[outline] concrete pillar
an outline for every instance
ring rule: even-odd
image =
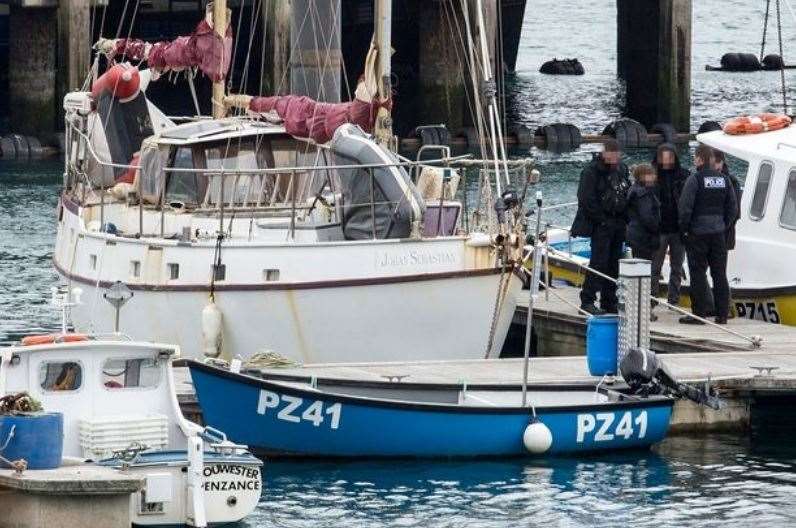
[[[58,12],[58,44],[59,84],[61,88],[61,94],[81,88],[88,74],[91,57],[92,38],[90,24],[90,6],[91,0],[60,0]]]
[[[340,0],[331,0],[320,2],[313,0],[292,0],[290,79],[291,93],[308,96],[321,101],[340,102],[340,90],[342,59],[340,42],[341,22]]]
[[[505,72],[512,73],[515,71],[519,45],[525,13],[526,4],[526,0],[501,0],[500,6],[502,18],[501,17],[502,48],[503,68]]]
[[[456,10],[441,2],[431,1],[422,1],[417,3],[418,15],[418,52],[417,69],[418,73],[417,116],[418,121],[411,126],[444,123],[454,132],[462,127],[468,108],[464,83],[469,82],[468,73],[463,62],[467,52],[462,46],[456,27],[456,22],[450,17],[456,17],[463,34],[465,28],[461,10],[455,2]]]
[[[55,7],[23,7],[17,4],[12,4],[9,17],[9,106],[10,128],[12,132],[48,139],[56,128],[56,53],[57,19]]]
[[[290,93],[291,86],[290,67],[291,26],[292,12],[291,0],[274,0],[262,3],[265,11],[263,18],[266,52],[266,58],[263,70],[261,74],[264,78],[262,95],[282,95]]]
[[[678,131],[687,132],[690,127],[691,18],[692,0],[617,0],[617,19],[618,73],[626,82],[627,115],[649,127],[658,122],[671,123]]]

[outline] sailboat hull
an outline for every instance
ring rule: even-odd
[[[293,361],[308,363],[442,359],[473,359],[498,356],[512,320],[522,280],[509,273],[502,275],[498,269],[477,272],[445,273],[360,281],[338,281],[280,288],[222,286],[215,294],[215,302],[223,315],[223,355],[247,357],[270,350]],[[210,297],[207,289],[141,289],[131,285],[135,294],[122,311],[120,331],[133,337],[178,344],[186,357],[202,357],[202,311]],[[71,312],[76,330],[113,331],[114,312],[106,306],[103,296],[110,284],[81,281],[83,302]],[[497,313],[495,309],[501,280],[504,284]],[[75,277],[59,269],[64,280],[76,282]],[[494,316],[494,327],[490,348],[489,341]]]

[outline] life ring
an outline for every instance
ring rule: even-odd
[[[88,341],[89,337],[83,334],[68,333],[66,334],[51,334],[35,335],[24,337],[21,342],[22,346],[32,346],[46,344],[69,342],[77,342]]]
[[[756,116],[742,116],[731,119],[723,126],[723,131],[727,134],[733,135],[754,134],[782,129],[788,127],[791,123],[791,118],[785,114],[767,113],[763,113]]]

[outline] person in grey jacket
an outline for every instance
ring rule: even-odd
[[[688,264],[691,276],[690,293],[693,314],[705,318],[709,313],[709,290],[706,273],[709,268],[713,284],[713,295],[715,307],[715,321],[719,324],[726,324],[729,311],[729,286],[726,274],[727,256],[726,232],[735,220],[737,212],[737,200],[732,184],[726,175],[716,171],[711,167],[712,149],[706,145],[699,145],[696,150],[694,160],[697,171],[686,180],[680,198],[678,207],[680,232],[685,242]],[[681,324],[703,324],[698,320],[688,316],[680,319]]]

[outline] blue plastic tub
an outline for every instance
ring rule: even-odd
[[[618,331],[618,316],[611,315],[607,316],[591,316],[587,321],[586,355],[589,373],[593,376],[615,375],[617,371]]]
[[[59,413],[37,413],[29,415],[8,415],[0,416],[0,455],[11,461],[22,459],[26,460],[28,469],[52,469],[60,466],[63,452],[63,415]],[[0,467],[8,467],[1,460]]]

